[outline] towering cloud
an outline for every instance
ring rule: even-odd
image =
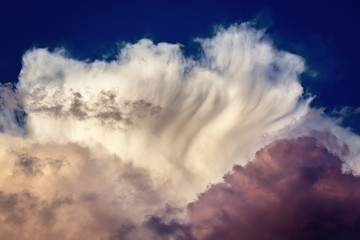
[[[277,215],[280,224],[299,213],[290,212],[286,215],[280,206],[293,190],[284,183],[279,189],[271,187],[275,177],[298,185],[301,192],[309,193],[309,199],[293,197],[300,204],[315,200],[314,208],[323,201],[331,207],[348,199],[350,207],[357,198],[339,190],[346,180],[350,183],[349,189],[357,185],[357,178],[341,174],[339,157],[345,161],[343,169],[358,174],[357,148],[360,138],[339,127],[330,119],[309,107],[310,99],[304,98],[298,76],[305,70],[303,58],[293,54],[275,49],[263,31],[255,30],[245,23],[224,29],[219,28],[212,38],[197,39],[202,55],[196,58],[184,57],[180,44],[160,43],[156,44],[145,38],[134,44],[125,44],[114,61],[83,61],[73,58],[64,50],[33,49],[25,53],[18,83],[15,90],[8,86],[0,87],[0,165],[0,234],[7,239],[130,239],[219,239],[220,233],[229,230],[229,240],[241,233],[253,237],[249,223],[254,223],[266,206],[275,207],[270,215]],[[258,154],[255,161],[244,168],[237,166],[233,173],[225,176],[225,183],[216,184],[236,164],[244,165],[254,159],[256,151],[280,137],[296,138],[273,143]],[[323,175],[329,187],[334,183],[335,197],[319,186],[313,187]],[[272,229],[270,216],[260,222],[269,235],[277,229],[288,231],[286,227]],[[280,160],[274,160],[272,153],[263,161],[258,159],[270,149],[279,148]],[[345,224],[344,229],[352,229],[350,225],[358,222],[351,217],[357,214],[356,208]],[[313,162],[306,160],[310,153],[320,152]],[[271,174],[268,185],[261,181],[263,174]],[[325,173],[311,182],[312,174],[317,177],[319,168],[323,168]],[[301,220],[304,225],[311,213],[304,211]],[[232,224],[238,224],[242,227],[233,234]],[[262,165],[264,161],[275,167],[268,169]],[[301,163],[309,167],[301,175]],[[197,198],[197,194],[203,192],[209,184],[215,184]],[[241,194],[250,201],[245,202],[237,198]],[[229,196],[229,206],[220,205]],[[288,160],[283,160],[283,154],[290,151]],[[293,225],[296,231],[300,231],[296,221]],[[193,201],[189,213],[186,206]],[[298,205],[289,205],[295,212]],[[257,191],[252,192],[252,180]],[[336,211],[347,213],[345,208]],[[302,138],[309,134],[314,138]],[[290,181],[292,174],[297,178]]]
[[[51,52],[45,49],[36,49],[25,53],[18,89],[26,96],[25,109],[29,115],[28,122],[32,137],[42,142],[54,141],[63,143],[76,142],[84,146],[91,147],[100,144],[110,152],[138,165],[171,177],[182,184],[178,186],[188,200],[212,181],[220,180],[223,174],[236,162],[244,163],[250,160],[255,152],[259,148],[281,129],[294,123],[308,112],[308,100],[301,100],[302,88],[297,78],[304,69],[304,62],[300,57],[274,49],[262,32],[250,28],[244,24],[226,29],[220,29],[213,38],[199,40],[203,51],[203,56],[197,60],[184,57],[178,44],[159,43],[155,44],[149,40],[144,39],[135,44],[127,44],[120,52],[117,60],[111,62],[99,61],[88,63],[69,58],[63,50]]]

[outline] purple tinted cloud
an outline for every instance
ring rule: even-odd
[[[257,153],[254,161],[249,163],[245,167],[235,166],[232,173],[225,175],[224,182],[211,186],[205,193],[201,194],[196,202],[190,204],[191,222],[194,234],[200,240],[212,240],[219,239],[234,240],[242,239],[246,240],[269,239],[357,239],[360,234],[360,178],[352,175],[341,173],[342,160],[331,153],[313,137],[303,137],[298,139],[276,141],[261,150]]]

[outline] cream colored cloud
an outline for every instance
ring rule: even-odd
[[[114,232],[122,226],[130,223],[136,226],[147,220],[147,216],[154,214],[168,205],[177,205],[167,194],[169,186],[166,179],[149,174],[147,170],[122,161],[118,156],[110,154],[100,147],[91,149],[80,146],[74,143],[62,144],[53,143],[39,144],[33,141],[1,134],[0,143],[3,147],[0,153],[0,163],[3,167],[0,172],[0,219],[2,223],[0,229],[1,235],[7,239],[107,239]],[[149,231],[138,227],[142,231]]]
[[[8,210],[0,213],[0,232],[8,239],[169,239],[182,239],[187,233],[185,205],[192,200],[210,184],[215,183],[235,164],[244,164],[253,159],[256,151],[291,128],[302,128],[299,124],[311,112],[309,105],[311,99],[302,99],[303,89],[299,82],[299,76],[305,69],[302,57],[276,49],[267,38],[264,32],[253,29],[245,23],[218,30],[212,38],[197,39],[203,55],[198,59],[184,57],[180,44],[158,43],[143,39],[134,44],[127,44],[120,51],[116,60],[110,62],[99,60],[91,62],[77,60],[68,56],[64,50],[32,49],[25,54],[16,94],[24,97],[22,106],[27,115],[27,134],[21,137],[11,136],[6,133],[0,134],[0,162],[0,207]]]
[[[307,113],[309,100],[301,100],[303,90],[298,80],[299,75],[304,69],[304,61],[295,55],[275,49],[264,36],[264,32],[255,30],[243,24],[220,30],[211,38],[198,40],[203,51],[203,55],[198,61],[184,57],[179,44],[160,43],[156,44],[145,38],[134,44],[128,44],[121,50],[117,59],[111,62],[100,61],[84,62],[67,57],[64,51],[51,52],[45,49],[37,49],[27,52],[24,56],[18,89],[26,95],[25,108],[29,116],[28,121],[31,137],[43,143],[54,141],[60,143],[74,142],[86,148],[101,145],[110,152],[131,163],[175,180],[185,200],[190,200],[208,184],[218,180],[235,163],[244,163],[251,160],[256,150],[267,142],[281,129],[292,124]]]

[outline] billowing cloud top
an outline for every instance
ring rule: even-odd
[[[198,59],[184,57],[179,44],[157,43],[144,39],[134,44],[125,44],[114,61],[82,61],[71,58],[65,50],[32,49],[23,56],[23,66],[15,92],[8,85],[0,88],[1,109],[0,160],[3,167],[0,172],[0,232],[7,239],[188,239],[223,239],[203,226],[206,218],[217,212],[204,213],[192,204],[188,213],[185,206],[210,184],[215,184],[236,164],[244,165],[253,159],[256,151],[280,137],[297,138],[303,135],[311,135],[332,154],[345,160],[344,169],[357,173],[357,149],[359,138],[309,107],[310,99],[303,98],[303,89],[299,82],[299,75],[305,70],[303,58],[293,54],[275,49],[263,31],[255,30],[245,23],[224,29],[220,27],[212,38],[197,39],[203,52]],[[221,195],[216,184],[196,201],[201,202],[213,193]],[[228,208],[243,212],[235,195]],[[251,209],[241,215],[255,220]],[[248,186],[236,183],[236,187],[246,190]],[[208,225],[224,231],[212,221]],[[231,228],[232,224],[225,221],[226,228]],[[327,136],[333,136],[333,141],[327,141]],[[278,171],[286,171],[281,166]],[[267,199],[262,199],[265,207]]]
[[[301,58],[292,54],[276,50],[264,37],[262,32],[241,25],[220,30],[213,38],[199,40],[203,50],[203,57],[197,61],[183,57],[179,44],[160,43],[156,45],[149,40],[144,39],[135,44],[127,44],[120,52],[117,60],[112,62],[97,61],[90,63],[78,61],[67,57],[63,51],[51,52],[45,49],[32,50],[25,54],[18,89],[27,96],[25,107],[29,116],[28,123],[32,136],[40,141],[77,142],[87,146],[93,146],[100,143],[109,151],[147,168],[167,174],[176,172],[186,179],[200,181],[202,187],[211,181],[220,179],[225,170],[229,170],[234,162],[248,162],[256,150],[262,145],[263,137],[273,134],[306,114],[308,110],[308,102],[300,100],[302,93],[302,88],[298,81],[298,76],[304,69],[304,64]]]
[[[244,167],[235,166],[232,173],[228,174],[224,177],[225,182],[214,185],[199,197],[195,203],[190,204],[191,220],[197,239],[225,239],[229,240],[242,239],[252,240],[265,239],[358,239],[360,232],[360,178],[349,174],[343,174],[341,170],[342,161],[336,156],[332,154],[312,136],[298,139],[276,141],[258,152],[254,161]]]

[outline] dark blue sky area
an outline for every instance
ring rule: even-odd
[[[268,32],[277,47],[302,55],[307,61],[309,72],[317,72],[315,79],[304,73],[303,84],[307,91],[318,96],[313,104],[331,109],[346,105],[360,108],[359,94],[360,80],[359,76],[360,34],[360,17],[359,10],[354,1],[252,1],[226,1],[222,0],[215,3],[208,1],[157,2],[153,3],[133,1],[0,1],[0,82],[16,82],[21,66],[21,57],[26,50],[33,47],[66,47],[76,58],[101,58],[105,54],[111,55],[116,53],[116,43],[124,41],[136,42],[139,38],[146,37],[156,41],[179,42],[185,45],[185,54],[191,54],[198,47],[191,41],[194,37],[211,35],[213,26],[218,24],[227,25],[257,18],[259,27],[268,27]],[[353,116],[348,122],[349,126],[355,127],[359,119]]]

